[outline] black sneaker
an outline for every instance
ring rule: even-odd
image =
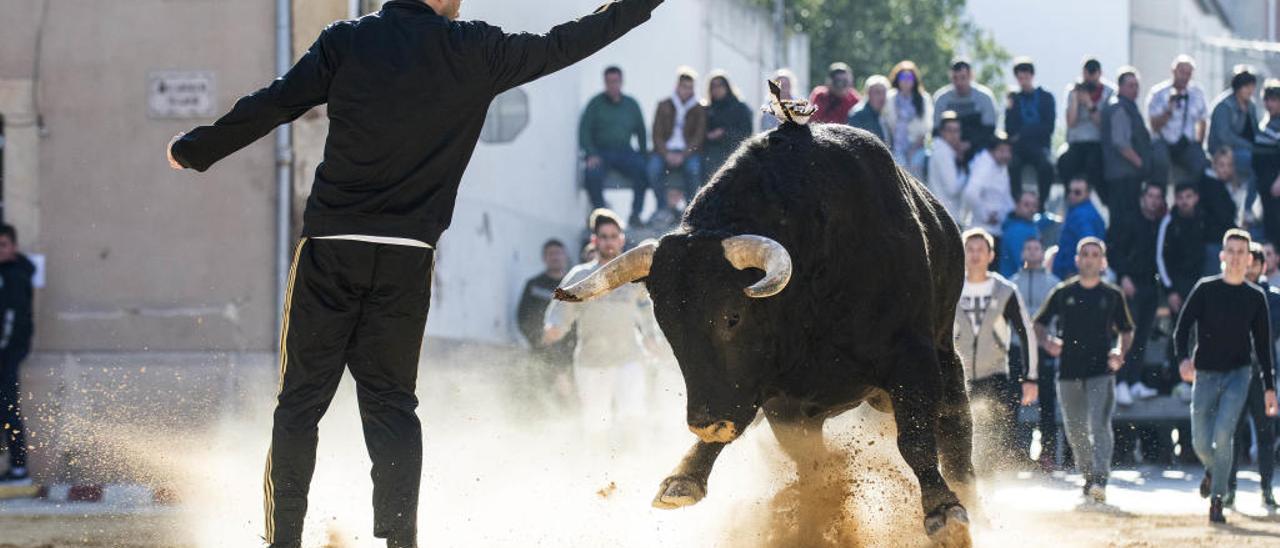
[[[1231,489],[1223,498],[1223,503],[1225,507],[1234,508],[1235,502],[1235,497],[1236,493],[1234,489]]]
[[[1276,501],[1271,490],[1264,490],[1262,493],[1262,498],[1263,506],[1269,509],[1276,509],[1278,506]]]
[[[1199,493],[1202,498],[1208,498],[1210,493],[1211,477],[1207,470],[1199,486]]]
[[[1211,500],[1209,515],[1209,519],[1210,523],[1226,523],[1225,517],[1223,512],[1224,506],[1222,497],[1218,496],[1214,496]]]
[[[0,476],[0,486],[29,486],[33,484],[28,472],[24,468],[15,472],[12,468]]]

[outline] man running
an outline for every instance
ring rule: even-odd
[[[1202,278],[1192,290],[1178,318],[1174,341],[1181,377],[1188,382],[1194,382],[1191,421],[1192,446],[1197,456],[1205,467],[1205,475],[1200,486],[1201,496],[1210,497],[1209,519],[1211,523],[1226,523],[1223,511],[1233,457],[1236,427],[1247,399],[1250,382],[1254,375],[1253,360],[1255,355],[1259,363],[1266,416],[1276,416],[1277,406],[1266,294],[1257,286],[1245,281],[1250,257],[1251,236],[1238,228],[1226,231],[1220,256],[1224,268],[1221,275]],[[1193,355],[1190,348],[1190,336],[1194,325],[1197,343]]]
[[[642,284],[627,284],[598,299],[577,304],[553,299],[545,312],[543,344],[549,345],[561,341],[576,325],[577,337],[573,368],[585,432],[594,437],[589,445],[613,445],[621,434],[634,434],[634,429],[625,427],[644,416],[648,374],[645,369],[648,349],[656,349],[660,335],[647,290]],[[558,287],[567,287],[584,279],[621,254],[627,240],[619,217],[608,209],[599,209],[592,213],[588,224],[599,256],[595,260],[573,267]],[[602,436],[614,436],[613,440],[603,440]]]
[[[386,538],[388,547],[416,546],[422,444],[415,389],[419,356],[429,304],[434,245],[450,223],[460,181],[480,135],[489,104],[498,94],[570,65],[594,53],[647,20],[662,0],[619,0],[542,35],[507,32],[479,21],[457,21],[461,0],[391,0],[376,14],[330,25],[290,71],[269,86],[241,99],[223,119],[175,138],[167,150],[172,167],[201,171],[320,104],[328,104],[329,134],[304,215],[303,238],[295,248],[285,301],[280,357],[280,383],[265,477],[266,541],[273,547],[300,547],[309,486],[315,463],[317,425],[333,396],[345,366],[355,378],[374,484],[374,537]]]
[[[1275,445],[1276,437],[1274,419],[1267,416],[1259,370],[1252,376],[1245,405],[1238,425],[1235,440],[1237,449],[1233,453],[1233,461],[1227,494],[1224,500],[1224,507],[1233,507],[1237,488],[1237,476],[1240,459],[1249,453],[1249,421],[1245,417],[1251,417],[1258,449],[1256,462],[1260,478],[1260,489],[1263,505],[1269,510],[1275,510],[1277,506],[1272,489],[1275,464]],[[1265,254],[1261,245],[1254,241],[1250,246],[1251,261],[1247,270],[1246,280],[1260,287],[1267,296],[1272,346],[1280,330],[1280,292],[1270,286],[1268,281],[1261,276],[1265,265]],[[1255,357],[1253,367],[1257,370],[1259,362]]]
[[[1085,237],[1077,245],[1075,263],[1079,274],[1064,281],[1054,289],[1035,318],[1035,329],[1042,345],[1050,355],[1059,358],[1057,389],[1063,417],[1064,428],[1078,468],[1084,477],[1083,494],[1096,503],[1104,503],[1114,444],[1112,421],[1115,409],[1115,372],[1121,368],[1124,356],[1132,344],[1134,326],[1122,290],[1101,280],[1101,272],[1106,268],[1106,245],[1096,237]],[[1050,335],[1049,326],[1056,317],[1058,336]]]

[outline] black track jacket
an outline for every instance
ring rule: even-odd
[[[330,125],[323,163],[318,166],[304,217],[303,235],[312,237],[351,234],[412,238],[434,245],[450,223],[459,184],[480,135],[491,100],[500,93],[571,65],[604,47],[645,21],[663,0],[617,0],[580,19],[554,27],[548,34],[508,33],[479,21],[448,21],[420,0],[391,0],[378,13],[330,25],[290,71],[269,86],[239,100],[230,112],[212,125],[194,129],[175,143],[170,151],[182,166],[203,172],[218,161],[319,105],[327,102]]]

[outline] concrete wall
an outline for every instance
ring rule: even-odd
[[[148,71],[170,69],[211,70],[217,74],[217,107],[223,111],[239,96],[269,81],[272,71],[273,30],[270,6],[258,0],[204,2],[67,0],[47,3],[23,0],[0,3],[0,96],[0,108],[20,110],[16,116],[5,113],[9,124],[26,125],[38,138],[19,137],[7,127],[8,213],[18,224],[24,249],[48,256],[48,287],[37,296],[37,349],[46,351],[149,350],[268,350],[274,347],[273,322],[272,156],[270,140],[253,145],[201,176],[168,170],[163,157],[164,145],[173,134],[212,120],[158,120],[147,117]],[[14,98],[34,79],[35,100]],[[10,194],[37,188],[36,192],[13,204]],[[37,163],[30,174],[20,167],[34,159]],[[37,35],[42,37],[43,49],[36,60]],[[43,125],[35,128],[33,114],[39,114]],[[49,10],[41,26],[41,7]]]
[[[1175,56],[1181,53],[1191,54],[1197,60],[1197,70],[1194,78],[1205,90],[1210,100],[1228,84],[1230,66],[1224,59],[1222,50],[1205,43],[1205,39],[1231,36],[1231,30],[1222,19],[1203,10],[1196,0],[1131,0],[1131,31],[1132,63],[1143,76],[1143,98],[1151,86],[1170,77],[1170,63]]]

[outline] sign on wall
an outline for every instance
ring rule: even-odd
[[[216,82],[215,73],[211,71],[151,71],[148,76],[148,106],[149,116],[155,118],[213,118],[217,113],[215,101],[216,93]]]

